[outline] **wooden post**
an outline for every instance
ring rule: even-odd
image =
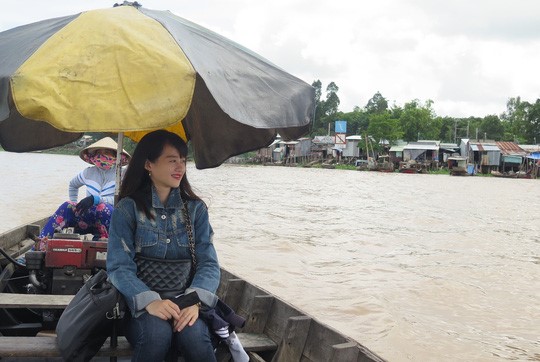
[[[270,295],[261,295],[254,297],[252,305],[250,314],[242,331],[246,333],[264,333],[264,329],[269,316],[269,312],[272,307],[274,301],[274,297]]]
[[[356,343],[352,342],[348,342],[346,343],[337,344],[332,346],[332,356],[330,360],[331,362],[352,361],[356,361],[360,352]]]
[[[278,349],[271,362],[290,361],[300,361],[302,356],[303,351],[310,327],[311,322],[311,318],[306,316],[297,316],[288,318],[287,328],[286,326],[283,337],[279,344]]]
[[[234,310],[238,310],[238,307],[243,294],[244,287],[246,282],[241,279],[229,279],[227,282],[227,286],[223,296],[222,301],[229,306]]]

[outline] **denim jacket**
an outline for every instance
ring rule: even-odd
[[[179,189],[172,189],[165,208],[161,202],[154,187],[152,187],[152,197],[148,199],[148,207],[155,220],[150,220],[143,212],[138,210],[134,200],[130,198],[123,198],[116,206],[111,219],[109,234],[107,261],[107,270],[110,280],[125,298],[127,304],[133,315],[137,317],[145,312],[145,307],[153,301],[161,299],[158,293],[153,291],[136,276],[137,269],[134,259],[135,253],[139,253],[143,256],[167,259],[191,259],[188,243],[188,239],[182,209],[183,205]],[[197,267],[191,284],[185,292],[196,291],[203,304],[213,308],[217,302],[216,292],[220,279],[220,270],[216,252],[212,242],[213,231],[210,224],[206,205],[201,201],[189,200],[188,205],[188,210],[191,220],[194,236]]]

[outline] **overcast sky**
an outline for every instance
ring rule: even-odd
[[[219,33],[249,48],[308,83],[320,78],[324,90],[331,80],[339,86],[340,111],[349,112],[356,106],[364,107],[369,99],[378,91],[392,104],[400,106],[414,99],[434,101],[433,107],[437,115],[458,117],[498,115],[505,111],[507,98],[519,96],[524,100],[535,102],[540,95],[540,0],[338,0],[279,0],[265,1],[243,0],[140,0],[144,7],[159,10],[167,10]],[[90,9],[111,7],[116,1],[91,0],[2,0],[0,10],[0,31],[48,18],[74,14]]]

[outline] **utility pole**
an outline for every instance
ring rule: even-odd
[[[454,143],[458,144],[457,143],[457,119],[455,119],[454,134]]]

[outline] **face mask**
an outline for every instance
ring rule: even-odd
[[[101,154],[97,154],[93,156],[90,156],[90,161],[97,167],[104,170],[108,170],[114,167],[116,161],[116,157],[112,157],[107,155]]]

